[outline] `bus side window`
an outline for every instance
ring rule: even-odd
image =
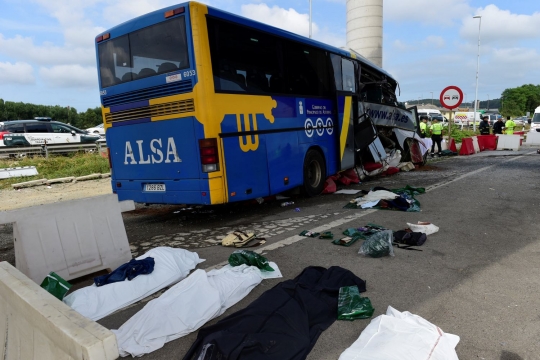
[[[330,54],[330,57],[334,75],[335,86],[336,90],[343,90],[342,74],[341,67],[341,57],[337,55],[333,54]]]
[[[356,92],[355,76],[354,63],[351,61],[346,59],[342,59],[342,70],[343,90],[345,91]]]

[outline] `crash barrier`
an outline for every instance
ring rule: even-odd
[[[0,262],[0,338],[2,342],[0,349],[0,359],[55,360],[59,359],[110,360],[115,359],[119,356],[116,338],[112,332],[95,322],[84,317],[43,289],[7,262]]]
[[[449,142],[448,150],[452,151],[453,152],[457,152],[457,149],[455,141],[452,137]]]
[[[0,224],[13,223],[16,268],[38,284],[52,271],[67,280],[79,277],[105,269],[114,269],[131,260],[131,254],[121,212],[136,209],[132,201],[119,203],[116,193],[88,198],[66,201],[1,212],[0,213]]]
[[[479,145],[477,136],[473,136],[471,137],[472,139],[474,151],[475,153],[479,153],[481,150]]]
[[[521,143],[521,135],[506,135],[508,134],[503,135],[497,134],[498,139],[497,144],[497,150],[505,150],[505,149],[518,151]]]
[[[528,145],[540,145],[540,132],[533,131],[529,131],[527,134],[525,144]]]
[[[497,139],[496,135],[492,134],[494,135],[481,135],[477,136],[479,145],[481,150],[481,151],[488,150],[496,150],[497,146]]]
[[[18,146],[8,147],[4,146],[0,147],[0,157],[19,157],[29,155],[41,155],[46,157],[50,154],[57,153],[61,154],[66,153],[83,151],[88,152],[106,152],[107,148],[107,144],[105,139],[101,139],[93,143],[87,143],[83,144],[79,143],[61,144],[46,144],[23,147]]]
[[[475,151],[472,138],[463,138],[462,141],[461,147],[459,153],[459,155],[471,155],[475,153]]]

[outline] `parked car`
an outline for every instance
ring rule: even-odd
[[[94,127],[88,128],[86,130],[87,132],[92,133],[98,134],[103,136],[105,133],[104,125],[103,123]]]
[[[514,119],[512,120],[514,121],[516,125],[518,125],[522,126],[528,123],[528,119],[527,116],[522,116]]]
[[[0,122],[0,146],[26,146],[46,144],[87,143],[95,142],[101,138],[98,134],[91,134],[70,125],[55,121],[53,121],[49,118],[38,118],[31,120],[16,120],[5,122]]]

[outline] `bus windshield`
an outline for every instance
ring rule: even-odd
[[[189,62],[186,37],[185,17],[178,17],[102,43],[98,45],[98,53],[100,64],[99,68],[101,83],[103,88],[159,74],[170,72],[189,67]]]

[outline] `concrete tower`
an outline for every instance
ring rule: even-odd
[[[346,38],[347,42],[347,47],[354,50],[380,67],[382,67],[383,22],[383,0],[347,0],[346,6],[347,12],[347,34]]]

